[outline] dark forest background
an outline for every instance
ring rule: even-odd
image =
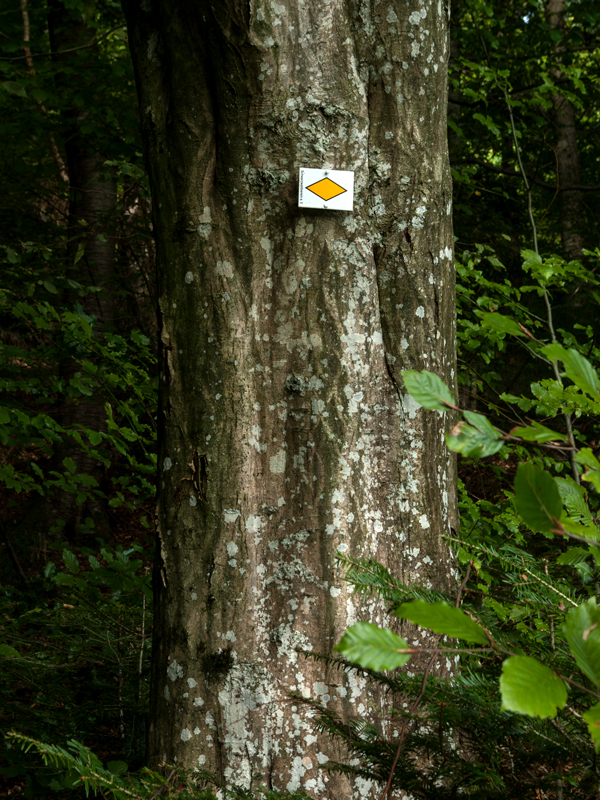
[[[153,504],[156,461],[156,395],[159,375],[152,205],[142,156],[135,89],[122,9],[112,0],[0,0],[0,660],[0,796],[75,797],[83,790],[72,765],[44,766],[36,748],[27,753],[8,733],[16,731],[37,741],[67,746],[83,762],[88,747],[110,775],[138,774],[144,763],[152,625]],[[598,366],[600,219],[600,6],[593,0],[458,0],[452,4],[452,39],[448,112],[458,279],[460,403],[508,430],[529,415],[560,431],[566,400],[552,400],[549,369],[519,338],[486,323],[482,313],[501,311],[534,332],[548,320],[540,280],[551,294],[554,326],[563,341]],[[526,536],[511,510],[510,493],[520,450],[506,447],[487,459],[460,458],[462,529],[455,544],[467,578],[462,591],[523,647],[553,659],[556,648],[553,621],[560,602],[547,585],[560,586],[564,597],[590,597],[599,589],[598,565],[591,550],[564,558],[567,548],[557,537]],[[599,772],[576,697],[554,726],[500,712],[496,677],[466,659],[463,683],[455,690],[432,683],[425,701],[469,742],[470,757],[454,769],[469,797],[596,797]],[[396,749],[382,742],[377,731],[343,729],[331,719],[322,722],[335,735],[343,735],[361,760],[351,768],[386,781]],[[598,451],[598,404],[571,408],[579,444]],[[570,471],[567,455],[545,449],[534,455],[544,467],[562,478]],[[380,575],[364,578],[350,575],[362,589],[377,584],[388,603],[399,588]],[[413,791],[428,797],[451,797],[450,789],[428,787],[413,775]],[[410,686],[390,685],[391,695]],[[172,781],[163,793],[178,791]]]

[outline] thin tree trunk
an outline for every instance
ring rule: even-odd
[[[583,208],[582,192],[568,187],[581,185],[581,173],[577,140],[575,108],[560,91],[552,96],[554,111],[554,125],[556,133],[556,154],[559,185],[561,189],[560,196],[561,238],[564,257],[568,259],[580,259],[583,254],[584,240],[581,228]],[[564,0],[546,0],[546,16],[552,29],[564,31]],[[554,79],[558,81],[564,76],[560,67],[562,47],[559,41],[555,48],[557,63],[551,70]]]
[[[453,385],[455,376],[455,307],[450,177],[446,135],[448,20],[442,2],[351,3],[344,0],[199,1],[127,0],[126,7],[153,196],[162,336],[157,570],[149,760],[212,769],[229,784],[306,790],[314,795],[340,798],[372,791],[367,783],[326,774],[321,767],[326,757],[344,758],[335,745],[314,731],[310,711],[293,700],[292,693],[316,697],[326,706],[371,718],[385,712],[387,702],[358,675],[303,657],[297,649],[327,654],[356,619],[384,622],[384,609],[373,600],[363,604],[345,583],[335,555],[378,558],[397,578],[452,591],[454,575],[443,536],[456,523],[454,466],[444,444],[447,415],[423,412],[404,390],[401,370],[428,368]],[[299,167],[355,170],[354,213],[297,208]]]
[[[82,132],[81,126],[89,112],[77,105],[62,110],[67,123],[65,145],[70,186],[68,228],[67,263],[74,264],[81,246],[84,254],[79,253],[77,280],[90,290],[80,301],[86,314],[95,317],[94,334],[99,339],[114,326],[115,318],[114,294],[115,238],[110,229],[116,206],[116,184],[103,166],[107,157],[97,151],[93,137]],[[72,97],[79,95],[76,84],[95,79],[93,71],[86,69],[94,57],[92,51],[75,51],[60,56],[60,51],[81,47],[95,37],[95,30],[89,26],[86,15],[93,14],[93,3],[82,10],[72,10],[58,0],[51,0],[48,20],[52,50],[56,53],[55,60],[64,65],[64,71],[57,76],[57,82],[67,87]],[[74,494],[62,493],[52,502],[51,516],[66,521],[67,535],[76,536],[78,524],[90,514],[99,532],[105,537],[110,534],[106,505],[92,493],[82,507],[76,506]],[[106,414],[102,403],[82,395],[79,401],[66,404],[60,422],[68,428],[88,427],[100,431],[106,431]],[[104,478],[104,466],[81,451],[66,444],[57,455],[59,462],[67,455],[74,459],[78,472],[93,476],[100,486]],[[65,379],[71,378],[76,368],[75,362],[69,358],[62,367]]]
[[[35,75],[31,49],[29,45],[30,41],[30,24],[28,8],[28,0],[20,0],[20,5],[23,22],[23,50],[25,54],[25,58],[28,71],[31,75]],[[69,183],[69,178],[64,161],[57,144],[54,136],[51,132],[48,137],[51,151],[58,168],[60,177],[65,183]],[[44,105],[39,99],[35,98],[36,104],[44,117],[48,118],[48,112]]]

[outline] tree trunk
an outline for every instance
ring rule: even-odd
[[[80,272],[76,279],[91,291],[80,300],[85,313],[95,317],[94,335],[98,338],[114,326],[115,316],[114,292],[115,240],[111,227],[116,207],[116,184],[103,166],[107,156],[97,151],[93,135],[82,133],[81,128],[88,114],[86,108],[76,104],[63,110],[63,116],[67,123],[65,141],[69,179],[69,208],[66,256],[68,264],[73,264],[82,245],[84,250],[78,262]],[[93,49],[84,49],[96,36],[95,28],[89,26],[85,15],[93,13],[94,3],[88,4],[85,9],[71,9],[58,0],[51,0],[48,19],[51,44],[55,60],[65,67],[56,77],[66,96],[77,98],[81,93],[81,84],[95,79],[92,67]],[[90,514],[98,532],[105,537],[110,535],[106,503],[90,492],[84,506],[76,506],[74,494],[64,492],[52,500],[49,518],[64,519],[68,538],[76,538],[79,523]],[[103,404],[82,395],[78,401],[65,404],[60,423],[69,428],[87,427],[106,432],[106,415]],[[79,472],[93,477],[99,485],[103,482],[105,469],[102,464],[75,447],[65,446],[56,454],[59,464],[67,454],[73,459]],[[66,358],[62,368],[66,381],[73,377],[77,365],[72,358]],[[61,56],[60,51],[70,51]]]
[[[552,98],[554,113],[553,123],[556,131],[556,153],[560,200],[561,235],[563,254],[566,259],[582,259],[584,242],[581,227],[583,212],[583,200],[581,191],[568,187],[581,185],[581,175],[577,140],[575,108],[561,92],[557,92]],[[546,0],[546,16],[552,29],[564,30],[564,0]],[[560,67],[562,47],[559,42],[555,49],[557,64],[550,71],[557,82],[564,76]]]
[[[355,671],[347,673],[299,654],[297,649],[326,654],[356,619],[384,621],[384,610],[374,602],[361,603],[346,585],[335,555],[376,558],[401,580],[452,590],[454,572],[442,536],[456,523],[454,466],[443,440],[447,415],[423,412],[404,390],[400,370],[428,368],[453,385],[455,365],[455,307],[450,177],[446,133],[448,18],[442,2],[376,3],[309,0],[238,1],[125,0],[153,196],[162,336],[156,609],[149,760],[211,769],[229,784],[305,790],[318,796],[345,797],[351,792],[347,778],[326,775],[321,766],[327,757],[343,758],[332,743],[314,732],[310,711],[289,696],[295,692],[352,715],[378,716],[386,703]],[[354,213],[297,208],[299,167],[355,170]],[[356,791],[369,794],[368,782],[357,782]]]

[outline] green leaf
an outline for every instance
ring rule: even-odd
[[[51,293],[56,294],[58,293],[58,291],[54,284],[47,280],[44,280],[43,283],[44,287]]]
[[[576,462],[583,465],[586,469],[582,476],[582,479],[591,482],[595,489],[600,493],[600,462],[594,455],[590,448],[583,448],[580,452],[576,453],[575,458]]]
[[[600,610],[597,606],[595,598],[591,598],[570,611],[567,615],[563,629],[572,654],[583,673],[596,685],[600,685]]]
[[[559,521],[565,530],[576,535],[592,541],[597,541],[600,537],[600,533],[595,525],[583,525],[570,519],[567,515],[563,513]]]
[[[482,324],[486,327],[501,333],[518,336],[524,336],[525,334],[516,322],[511,318],[497,312],[479,312],[478,315],[481,319]]]
[[[542,265],[542,258],[532,250],[524,249],[521,251],[521,255],[524,260],[523,266],[527,269],[531,269],[533,267],[538,267]]]
[[[487,128],[496,136],[500,136],[500,131],[498,127],[491,117],[484,115],[480,113],[474,113],[472,118],[480,122]]]
[[[85,252],[85,242],[80,242],[75,256],[74,259],[74,264],[77,264],[83,256]]]
[[[107,770],[111,773],[115,775],[120,775],[126,773],[129,765],[123,761],[109,761],[106,766]]]
[[[446,434],[445,438],[448,448],[467,457],[480,458],[495,454],[502,448],[504,441],[485,416],[469,411],[464,411],[464,415],[472,425],[467,424],[463,421],[459,422],[450,433]]]
[[[10,421],[10,417],[8,408],[0,407],[0,424],[8,424]]]
[[[593,706],[587,711],[583,713],[583,717],[588,726],[589,733],[594,743],[596,752],[600,752],[600,702]]]
[[[56,565],[52,562],[48,562],[45,567],[43,573],[46,578],[51,578],[56,572]]]
[[[551,441],[568,440],[568,437],[564,434],[556,432],[533,420],[527,427],[518,427],[511,430],[510,433],[513,436],[519,437],[524,440],[542,443]]]
[[[562,510],[562,503],[556,482],[550,474],[529,463],[522,463],[518,465],[514,486],[515,493],[514,502],[517,511],[525,523],[534,531],[549,532],[554,526],[553,518],[560,518]]]
[[[578,523],[584,523],[590,526],[594,524],[593,517],[588,505],[586,498],[587,493],[585,487],[579,485],[570,477],[568,476],[563,478],[559,477],[555,479],[563,502],[570,516]]]
[[[590,551],[580,547],[573,547],[575,548],[570,548],[559,556],[556,560],[556,564],[563,565],[576,566],[586,560],[591,555]]]
[[[65,549],[63,552],[63,559],[66,566],[69,571],[73,574],[77,574],[79,571],[79,566],[77,558],[73,552],[69,550]]]
[[[10,94],[26,98],[27,94],[25,88],[21,83],[14,81],[6,81],[2,82],[3,88]]]
[[[409,620],[415,624],[430,629],[436,633],[442,634],[469,642],[488,645],[489,641],[482,627],[468,616],[460,609],[449,606],[445,601],[431,604],[421,600],[404,603],[394,612],[398,617]]]
[[[453,396],[442,380],[436,375],[425,370],[421,372],[411,370],[401,372],[407,390],[414,400],[424,408],[431,410],[445,411],[449,408],[456,409],[455,401]]]
[[[467,410],[466,409],[463,413],[466,420],[480,432],[496,438],[500,435],[499,433],[484,415]]]
[[[564,363],[566,377],[573,381],[576,386],[591,396],[595,399],[600,398],[600,383],[597,372],[588,360],[575,349],[566,349],[557,343],[553,343],[541,349],[542,354],[554,361],[559,360]]]
[[[567,691],[563,680],[556,675],[552,670],[535,659],[527,656],[511,656],[503,662],[500,683],[500,687],[502,702],[502,709],[530,716],[536,716],[544,718],[552,718],[556,716],[557,710],[563,708],[567,700]]]
[[[99,431],[88,430],[88,436],[89,440],[92,445],[97,445],[101,443],[102,439],[102,435]]]
[[[360,621],[348,629],[334,650],[344,655],[348,660],[358,664],[364,668],[378,671],[395,669],[402,666],[408,662],[410,655],[405,653],[399,653],[398,650],[409,649],[406,641],[388,629],[383,629],[374,624]]]
[[[72,575],[61,572],[56,574],[54,579],[57,585],[70,585],[68,586],[74,585],[75,579]]]
[[[76,465],[74,461],[71,457],[67,457],[63,459],[62,463],[68,471],[72,473],[73,475],[76,471]]]
[[[19,652],[14,648],[6,644],[0,644],[0,657],[9,658],[20,658],[21,656]]]

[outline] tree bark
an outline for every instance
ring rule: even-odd
[[[581,174],[577,138],[575,108],[561,92],[557,92],[552,98],[554,113],[553,123],[556,131],[556,155],[559,186],[562,190],[560,196],[561,235],[563,254],[566,259],[582,259],[584,242],[581,227],[583,204],[582,191],[571,187],[581,185]],[[564,30],[564,0],[546,0],[546,17],[552,29]],[[557,63],[551,71],[557,81],[564,75],[560,67],[562,47],[559,41],[555,48]]]
[[[444,445],[446,414],[424,413],[405,392],[400,370],[427,368],[455,385],[455,306],[450,176],[446,133],[448,17],[441,1],[365,2],[305,0],[125,1],[153,197],[162,339],[157,570],[149,764],[170,762],[213,770],[229,784],[305,790],[320,797],[368,796],[370,784],[324,773],[323,761],[345,756],[312,728],[312,712],[289,697],[295,692],[352,715],[385,716],[386,701],[360,676],[299,655],[298,648],[328,655],[347,627],[359,619],[384,622],[384,610],[374,601],[362,603],[346,585],[335,554],[376,558],[401,580],[452,590],[455,574],[442,536],[456,523],[454,464]],[[355,170],[354,213],[297,208],[299,167]]]

